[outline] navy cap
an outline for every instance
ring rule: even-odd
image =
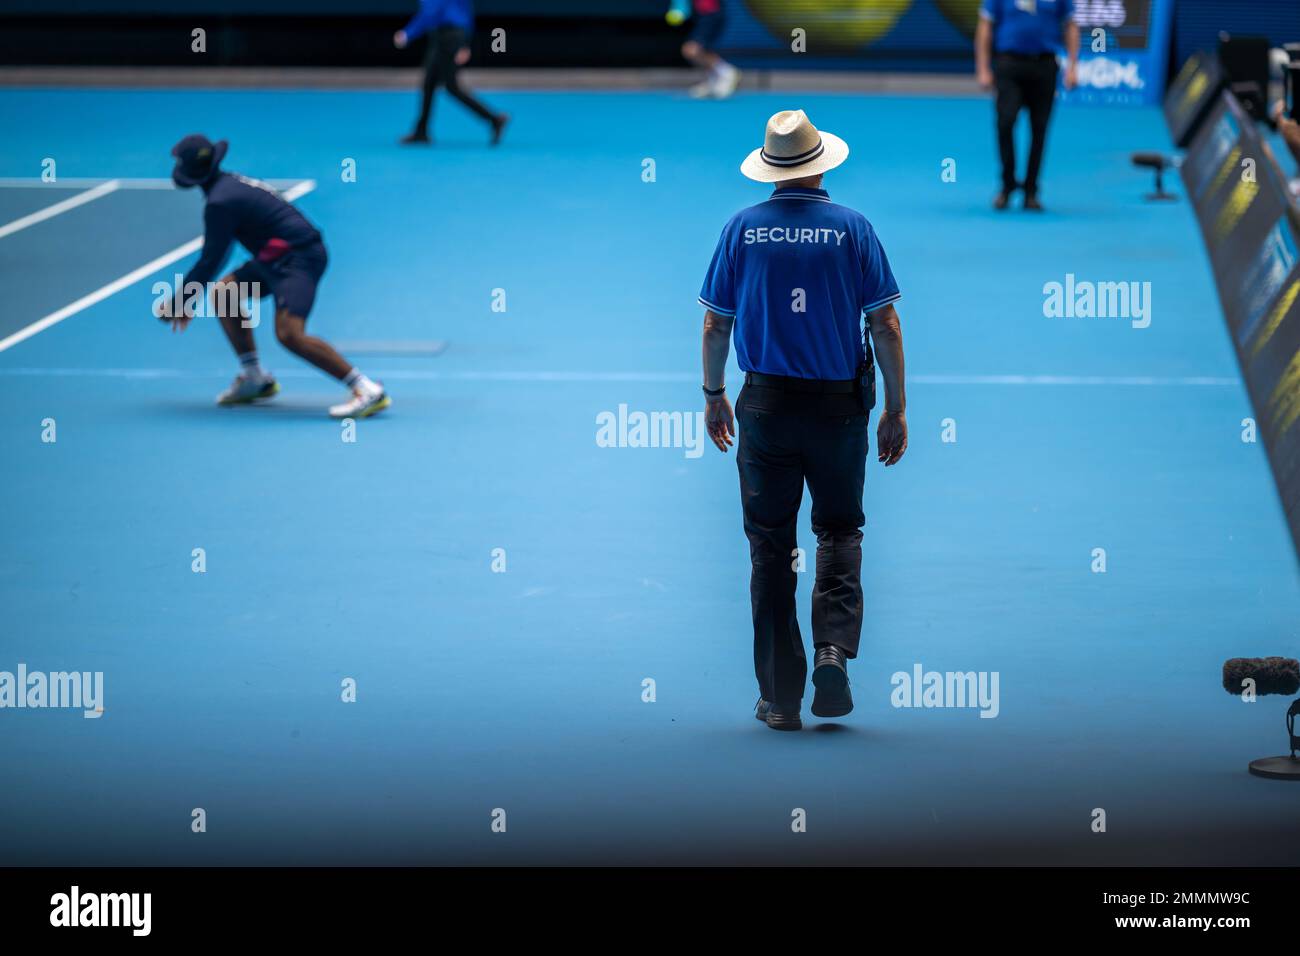
[[[189,187],[205,183],[216,173],[218,166],[228,149],[228,142],[224,140],[214,143],[201,134],[189,134],[182,139],[172,148],[171,153],[177,160],[172,176],[178,186]]]

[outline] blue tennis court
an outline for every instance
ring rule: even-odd
[[[1127,153],[1171,146],[1157,109],[1060,108],[1048,144],[1043,217],[988,209],[996,167],[988,101],[972,98],[750,93],[703,104],[674,93],[491,92],[515,118],[505,145],[490,151],[470,117],[444,109],[435,150],[402,151],[393,144],[412,107],[410,93],[34,89],[0,92],[0,229],[112,181],[111,190],[0,236],[4,476],[0,595],[6,614],[3,669],[104,672],[102,718],[51,710],[10,711],[1,741],[0,857],[19,864],[852,862],[857,863],[1240,863],[1295,863],[1295,790],[1245,773],[1247,761],[1285,747],[1277,700],[1245,705],[1218,686],[1224,657],[1287,653],[1300,635],[1296,564],[1262,445],[1241,440],[1250,411],[1189,204],[1144,204],[1148,184]],[[849,161],[826,179],[832,197],[865,212],[890,251],[908,355],[910,451],[898,468],[867,467],[864,649],[850,668],[857,709],[835,727],[809,718],[802,734],[773,734],[754,719],[748,572],[735,465],[698,436],[701,279],[724,221],[767,194],[736,171],[767,115],[796,106],[853,144]],[[263,359],[284,388],[268,405],[224,410],[212,401],[238,369],[211,319],[177,336],[150,314],[154,291],[196,258],[176,253],[201,234],[201,197],[167,187],[170,144],[195,129],[232,142],[225,166],[299,192],[298,205],[322,230],[332,259],[308,328],[336,342],[393,394],[393,409],[348,431],[324,414],[341,389],[258,330]],[[894,707],[892,674],[926,671],[998,674],[997,709]],[[1044,286],[1069,281],[1147,283],[1148,319],[1047,317]],[[601,447],[598,420],[641,412],[682,413],[676,447]],[[811,573],[799,578],[805,635]],[[790,833],[795,810],[806,811],[807,834]],[[191,831],[193,809],[206,811],[207,833]],[[814,547],[804,513],[799,544]]]

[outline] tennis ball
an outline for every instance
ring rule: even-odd
[[[675,8],[667,11],[665,15],[665,19],[670,25],[677,26],[684,22],[685,16],[681,10]]]
[[[937,6],[945,18],[967,38],[973,38],[978,20],[980,0],[934,0]]]
[[[785,0],[745,0],[749,10],[779,41],[790,42],[792,29],[803,29],[806,33],[809,52],[851,51],[877,40],[888,33],[912,4],[912,0],[809,0],[797,5]]]

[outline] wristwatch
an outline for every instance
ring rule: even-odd
[[[725,393],[726,389],[725,384],[723,386],[715,390],[710,390],[706,385],[701,387],[706,397],[715,398],[721,396]]]

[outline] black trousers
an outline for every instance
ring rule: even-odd
[[[812,524],[817,540],[812,622],[814,644],[831,643],[840,646],[851,659],[857,655],[863,618],[863,598],[861,582],[862,500],[868,443],[867,416],[859,394],[803,394],[746,385],[737,400],[738,434],[737,456],[745,531],[749,541],[752,567],[751,584],[755,668],[762,699],[793,707],[802,700],[807,676],[805,651],[796,616],[797,551],[796,526],[805,481],[812,496]]]
[[[1058,66],[1054,57],[1049,54],[1039,57],[1021,57],[999,54],[995,61],[997,131],[1002,170],[1002,190],[1010,194],[1017,185],[1014,139],[1014,127],[1022,106],[1028,110],[1031,130],[1031,142],[1024,184],[1025,195],[1036,195],[1047,130],[1056,92]]]
[[[458,74],[460,69],[455,60],[456,52],[469,44],[465,32],[456,27],[440,27],[429,38],[424,60],[424,75],[421,108],[415,129],[416,133],[427,134],[435,94],[438,86],[443,85],[451,95],[483,119],[491,121],[496,115],[470,92],[461,86]]]

